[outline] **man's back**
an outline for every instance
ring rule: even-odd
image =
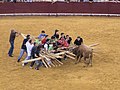
[[[13,41],[14,42],[16,34],[16,32],[11,32],[9,40],[10,42]]]
[[[33,45],[34,44],[30,44],[29,41],[26,43],[27,51],[28,56],[31,56],[31,52]]]
[[[27,44],[25,43],[29,40],[28,39],[24,39],[22,44],[21,49],[25,49],[26,50],[27,49],[25,44]]]

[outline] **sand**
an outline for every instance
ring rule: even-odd
[[[12,16],[14,17],[0,17],[0,71],[0,90],[120,90],[120,18],[114,17],[60,17],[38,17],[40,16],[32,17],[16,17]],[[74,64],[74,60],[67,59],[67,60],[62,62],[65,64],[59,67],[54,67],[47,69],[43,67],[41,67],[39,71],[38,71],[34,69],[30,69],[28,65],[24,67],[21,66],[21,63],[17,63],[17,59],[19,55],[21,45],[23,40],[22,36],[17,37],[15,41],[14,57],[8,57],[7,53],[10,46],[8,41],[9,39],[10,30],[13,29],[13,28],[20,32],[21,32],[25,34],[32,34],[33,36],[37,36],[40,34],[41,30],[45,30],[47,34],[51,35],[50,36],[54,34],[54,29],[59,29],[60,31],[59,33],[63,32],[69,35],[73,38],[73,42],[77,36],[81,36],[84,40],[84,43],[88,45],[96,43],[99,43],[100,45],[95,47],[94,51],[96,52],[93,57],[93,67],[89,67],[85,68],[83,66],[83,62],[80,63],[76,65]],[[24,55],[21,61],[24,60]]]

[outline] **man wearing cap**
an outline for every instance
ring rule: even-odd
[[[27,54],[26,42],[30,39],[30,35],[27,35],[25,39],[24,39],[21,47],[20,54],[18,58],[17,62],[20,62],[20,60],[22,57],[25,51]]]

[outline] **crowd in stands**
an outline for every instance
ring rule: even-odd
[[[19,2],[58,2],[56,1],[61,2],[119,2],[120,0],[2,0],[0,1],[7,2],[16,2],[14,3]]]

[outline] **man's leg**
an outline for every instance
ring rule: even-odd
[[[31,59],[31,56],[27,56],[25,60],[27,60]],[[28,65],[27,64],[27,63],[23,63],[22,66]]]
[[[21,49],[20,54],[18,58],[18,62],[20,62],[20,60],[22,57],[25,51],[24,49]]]
[[[37,66],[36,67],[36,68],[34,69],[39,70],[39,67],[43,65],[42,61],[40,60],[41,61],[37,61],[35,62]]]
[[[12,55],[14,48],[14,42],[10,42],[11,48],[10,46],[9,53],[8,51],[9,56],[13,56]]]
[[[32,68],[35,62],[36,61],[33,61],[30,66],[30,68]]]
[[[64,60],[67,60],[67,56],[65,54],[64,56]]]

